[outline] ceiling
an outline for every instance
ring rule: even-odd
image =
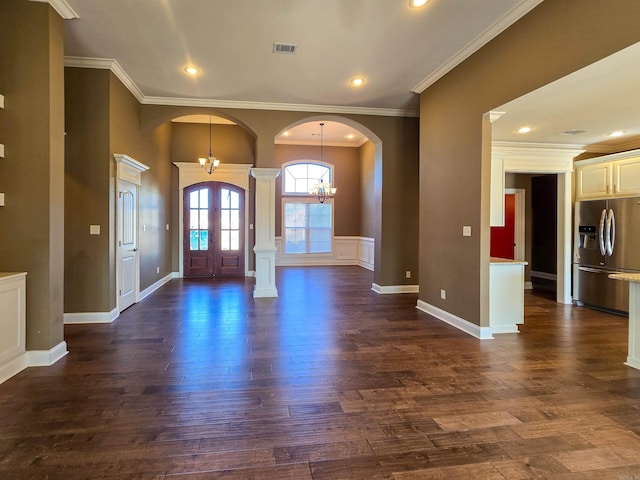
[[[493,141],[536,143],[585,147],[589,151],[605,153],[640,147],[640,42],[515,100],[495,108],[494,112],[502,115],[492,125]],[[612,138],[607,135],[615,131],[623,131],[622,137]],[[531,131],[525,134],[517,133],[522,126],[530,127]]]
[[[64,5],[68,17],[78,16],[65,22],[65,54],[74,65],[81,59],[114,59],[126,74],[146,103],[180,103],[247,108],[383,114],[392,115],[417,115],[418,99],[417,94],[537,5],[543,0],[431,0],[422,8],[411,8],[407,0],[47,0],[35,0]],[[296,54],[273,53],[273,44],[279,42],[297,45]],[[193,78],[185,74],[184,67],[196,65],[201,72]],[[365,79],[365,84],[355,89],[348,81],[357,75]]]
[[[111,68],[142,103],[218,107],[403,116],[418,116],[418,94],[541,2],[537,0],[430,0],[424,7],[415,9],[405,0],[33,0],[50,2],[65,18],[65,53],[67,65]],[[640,140],[637,118],[640,102],[636,87],[640,82],[640,46],[635,46],[493,110],[505,113],[493,124],[494,141],[580,146],[589,145],[592,151],[612,151]],[[325,120],[324,145],[360,146],[366,139],[346,125]],[[313,144],[318,142],[319,121],[291,128],[288,137],[280,136],[275,143]],[[280,42],[296,45],[296,54],[273,53],[273,45]],[[201,72],[193,78],[185,74],[184,67],[195,64]],[[349,79],[361,75],[366,82],[358,88],[349,85]],[[192,116],[181,121],[209,123],[209,116]],[[625,136],[611,140],[606,134],[621,129]],[[525,124],[533,129],[525,136],[516,130]],[[569,136],[563,132],[579,130],[585,132]],[[214,117],[213,123],[225,121]]]

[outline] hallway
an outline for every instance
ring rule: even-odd
[[[507,334],[481,342],[415,309],[417,295],[378,295],[371,291],[372,273],[359,267],[293,268],[277,269],[279,299],[252,299],[252,279],[173,280],[142,302],[129,308],[113,324],[65,326],[69,355],[50,368],[29,368],[0,386],[0,479],[252,479],[256,480],[417,479],[640,479],[640,372],[623,365],[627,350],[627,319],[526,295],[526,319],[519,335]]]

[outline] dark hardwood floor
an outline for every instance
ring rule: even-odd
[[[70,354],[51,368],[29,368],[0,386],[0,479],[155,479],[198,480],[475,479],[640,480],[640,372],[623,365],[627,351],[627,319],[576,307],[559,305],[546,298],[526,294],[526,321],[520,332],[481,342],[415,309],[417,295],[377,295],[371,291],[372,273],[357,267],[278,269],[279,298],[252,300],[252,280],[175,280],[124,313],[111,325],[71,325],[64,328]]]

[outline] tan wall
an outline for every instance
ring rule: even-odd
[[[361,201],[360,236],[371,238],[375,237],[375,204],[376,206],[374,169],[375,165],[375,147],[369,140],[359,148],[360,166],[360,185]]]
[[[481,295],[481,285],[488,285],[488,233],[489,227],[488,190],[481,181],[482,175],[488,171],[490,159],[482,156],[482,115],[494,108],[613,53],[640,40],[637,20],[640,16],[640,3],[635,0],[620,0],[615,2],[558,0],[543,3],[421,94],[420,148],[420,299],[477,325],[488,326],[485,305],[488,301],[487,290]],[[471,238],[462,236],[462,225],[470,225],[475,233]],[[440,289],[447,289],[447,300],[440,300]]]
[[[213,155],[222,162],[229,164],[248,164],[253,165],[255,161],[255,139],[242,127],[234,125],[211,125],[211,142]],[[172,124],[172,135],[171,158],[172,162],[194,162],[200,157],[207,157],[209,149],[209,124],[194,124],[177,122]]]
[[[143,132],[140,127],[140,104],[116,77],[111,73],[110,78],[110,158],[112,172],[115,167],[114,153],[125,154],[148,166],[149,170],[142,173],[142,183],[139,196],[139,233],[140,271],[140,289],[143,290],[172,272],[171,246],[172,240],[171,199],[172,189],[171,138],[172,126],[169,121],[150,132]],[[115,188],[114,184],[109,201],[114,214],[111,218],[115,220]],[[115,237],[110,243],[110,257],[115,258]],[[112,275],[115,280],[115,261],[111,261]],[[111,296],[115,305],[115,287]],[[114,288],[116,282],[110,282]],[[172,229],[179,228],[177,224]]]
[[[65,191],[65,296],[64,308],[66,313],[93,312],[108,312],[114,308],[113,300],[115,289],[112,280],[112,259],[109,254],[111,244],[109,229],[111,212],[110,189],[111,168],[109,124],[110,110],[110,72],[106,70],[96,70],[76,68],[65,68],[66,126]],[[101,235],[89,235],[90,225],[101,225]]]
[[[298,123],[320,119],[340,121],[351,125],[376,143],[375,165],[376,213],[380,216],[387,214],[385,222],[376,218],[376,266],[373,280],[380,285],[400,285],[415,282],[415,278],[407,280],[404,276],[405,270],[417,271],[418,265],[418,239],[417,235],[418,193],[418,118],[381,117],[364,115],[330,115],[313,112],[299,112],[255,110],[216,109],[215,113],[233,120],[243,126],[256,140],[256,168],[278,168],[274,140],[279,133]],[[143,129],[151,130],[165,121],[184,115],[199,113],[212,113],[212,109],[189,107],[142,105],[141,109]]]
[[[67,203],[65,241],[65,313],[109,312],[117,307],[116,287],[115,238],[116,202],[115,153],[125,154],[150,167],[142,176],[139,199],[139,214],[140,290],[144,289],[172,272],[171,265],[171,169],[170,155],[171,125],[167,122],[149,133],[141,131],[139,120],[139,103],[110,71],[78,68],[66,68],[67,138],[65,195]],[[101,235],[89,235],[89,225],[101,225]]]
[[[27,271],[27,350],[48,350],[63,341],[63,258],[64,198],[63,193],[64,149],[63,26],[61,19],[49,5],[19,0],[3,0],[0,4],[0,16],[2,23],[0,30],[0,91],[5,97],[5,109],[0,111],[2,122],[0,140],[5,146],[5,158],[0,159],[0,192],[5,193],[5,206],[0,208],[0,271]]]
[[[360,236],[359,228],[360,222],[360,166],[359,149],[348,147],[336,147],[324,146],[323,151],[323,161],[334,165],[334,186],[339,189],[334,199],[335,212],[334,225],[334,236]],[[275,155],[277,163],[281,168],[286,162],[307,160],[320,161],[320,156],[319,146],[275,145]],[[282,187],[283,177],[281,174],[276,181],[277,185],[276,216],[276,236],[281,235],[282,217]]]

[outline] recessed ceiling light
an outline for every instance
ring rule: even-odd
[[[282,136],[286,136],[285,137],[290,135],[290,132],[288,131],[286,131],[282,133]]]
[[[351,133],[346,136],[346,137],[351,140],[351,139],[355,138],[355,135],[352,133]]]
[[[197,67],[193,66],[188,66],[184,68],[184,71],[189,75],[194,76],[201,72],[200,71]]]
[[[531,131],[531,127],[525,126],[518,129],[518,133],[523,133],[521,134],[528,133]]]
[[[365,83],[365,79],[362,77],[355,77],[350,80],[350,84],[353,86],[357,87],[361,86]]]
[[[410,0],[409,3],[410,7],[413,8],[419,8],[427,4],[429,0]]]
[[[623,135],[625,133],[622,131],[615,131],[608,134],[609,137],[619,137]]]

